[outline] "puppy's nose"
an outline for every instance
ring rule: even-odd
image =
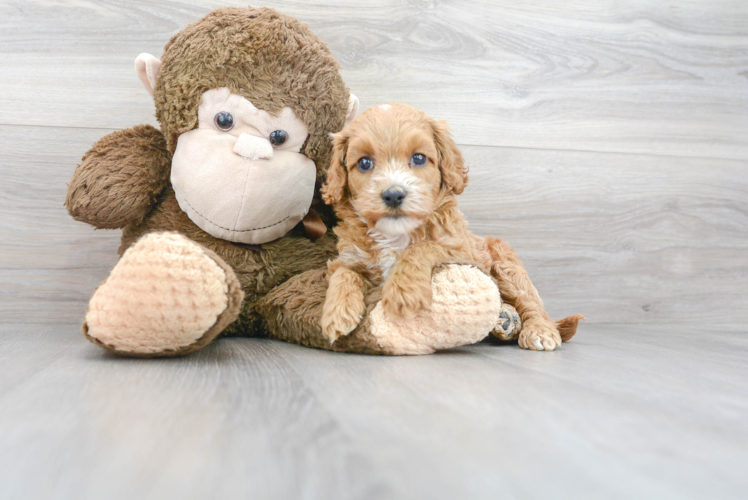
[[[382,192],[381,196],[383,200],[386,205],[392,208],[396,208],[400,206],[408,193],[402,188],[398,186],[393,186]]]
[[[270,142],[266,139],[249,134],[243,133],[238,138],[234,146],[233,151],[244,158],[252,160],[265,159],[273,159],[273,148]]]

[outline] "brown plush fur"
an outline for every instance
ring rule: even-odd
[[[377,340],[370,332],[368,314],[350,335],[339,339],[334,345],[322,334],[319,324],[328,283],[328,273],[324,267],[291,278],[283,285],[272,290],[260,306],[260,311],[266,319],[272,336],[311,347],[332,350],[340,352],[352,352],[364,354],[395,354],[379,345]],[[381,288],[375,288],[369,291],[365,299],[365,308],[369,313],[381,299]],[[283,332],[281,335],[271,332]]]
[[[238,321],[228,328],[226,335],[256,335],[264,332],[262,326],[261,317],[257,310],[259,301],[271,290],[291,277],[308,270],[320,268],[336,254],[334,236],[329,232],[314,242],[304,236],[303,229],[299,226],[282,238],[262,245],[260,249],[216,238],[198,228],[178,206],[173,189],[169,187],[162,195],[157,205],[146,220],[141,224],[128,226],[124,230],[120,250],[120,255],[143,235],[155,231],[176,231],[211,250],[233,269],[245,293],[244,307]]]
[[[299,225],[281,239],[256,247],[237,244],[211,236],[196,226],[179,207],[169,181],[171,160],[179,135],[197,126],[197,109],[206,90],[225,87],[249,100],[259,108],[273,113],[288,105],[306,125],[310,134],[301,152],[315,161],[320,180],[329,165],[331,150],[329,134],[343,128],[348,108],[349,92],[339,74],[339,66],[324,43],[300,21],[267,8],[223,8],[215,11],[175,35],[166,46],[154,96],[161,131],[149,126],[141,126],[107,135],[96,143],[86,155],[71,180],[66,201],[69,213],[76,219],[100,228],[124,228],[120,255],[143,235],[155,231],[177,231],[215,253],[218,263],[233,270],[245,294],[241,315],[223,333],[233,335],[256,335],[265,332],[258,308],[267,293],[293,276],[308,270],[320,268],[335,255],[334,237],[329,233],[312,243]],[[312,206],[330,227],[333,221],[331,209],[323,204],[317,192]]]
[[[519,338],[520,347],[550,350],[574,335],[580,316],[573,316],[555,323],[549,317],[521,262],[507,244],[496,238],[480,238],[471,233],[457,205],[456,195],[464,190],[469,179],[463,158],[444,122],[436,122],[422,112],[401,104],[390,104],[367,110],[344,130],[335,136],[333,158],[323,190],[324,201],[333,204],[340,221],[337,228],[339,257],[328,264],[331,275],[322,317],[323,334],[332,342],[352,331],[365,311],[364,292],[368,287],[383,284],[382,305],[386,314],[397,317],[413,317],[418,311],[428,308],[431,301],[431,278],[434,267],[443,262],[473,260],[481,263],[497,282],[503,299],[518,310],[524,325]],[[402,194],[402,205],[388,207],[383,197],[392,189]],[[369,158],[374,164],[372,170],[362,171],[357,167],[361,158]],[[425,157],[425,165],[414,165],[414,154]]]
[[[170,165],[171,158],[162,134],[156,129],[146,124],[132,128],[115,132],[97,141],[83,158],[71,181],[65,203],[69,212],[75,219],[103,229],[118,229],[130,224],[139,224],[145,219],[161,193],[169,183]]]

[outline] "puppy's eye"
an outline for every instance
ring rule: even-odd
[[[274,146],[278,147],[285,143],[288,137],[287,131],[282,130],[276,130],[271,132],[269,136],[269,142]]]
[[[362,172],[367,172],[371,170],[374,166],[374,164],[373,160],[369,157],[364,157],[360,159],[359,158],[357,165],[358,169]]]
[[[424,155],[419,153],[415,153],[411,158],[410,162],[411,166],[424,166],[427,162],[427,157]]]
[[[216,114],[214,120],[216,125],[220,130],[224,131],[228,131],[232,129],[234,125],[234,121],[233,117],[230,113],[226,112],[220,112]]]

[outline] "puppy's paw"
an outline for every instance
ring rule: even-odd
[[[517,339],[522,329],[522,323],[519,315],[514,307],[506,303],[502,303],[499,318],[491,333],[496,337],[502,340],[508,341]]]
[[[549,351],[553,350],[561,344],[561,337],[556,325],[550,322],[538,321],[529,321],[524,324],[519,336],[519,345],[521,348],[540,351],[544,350]]]
[[[382,304],[385,314],[394,318],[401,318],[410,319],[414,318],[419,311],[429,309],[432,297],[431,279],[419,279],[412,277],[398,279],[393,276],[385,282],[382,293]]]
[[[321,321],[322,331],[323,335],[332,345],[339,337],[348,335],[357,327],[361,320],[365,311],[365,306],[363,294],[356,294],[348,295],[342,303],[334,304],[329,304],[326,300]]]

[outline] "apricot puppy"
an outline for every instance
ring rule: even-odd
[[[368,109],[341,132],[333,136],[333,157],[322,192],[324,201],[334,206],[340,221],[336,229],[339,257],[328,263],[330,279],[321,322],[324,335],[332,342],[354,330],[365,311],[364,292],[367,287],[383,285],[381,306],[389,316],[410,318],[430,306],[432,269],[440,263],[473,261],[483,264],[497,283],[503,300],[516,308],[523,324],[519,339],[520,347],[536,350],[552,350],[573,336],[581,316],[576,314],[554,324],[545,309],[521,262],[507,244],[496,238],[481,238],[470,232],[462,213],[458,209],[457,195],[463,192],[468,182],[468,172],[464,160],[445,123],[436,121],[410,106],[393,103]]]

